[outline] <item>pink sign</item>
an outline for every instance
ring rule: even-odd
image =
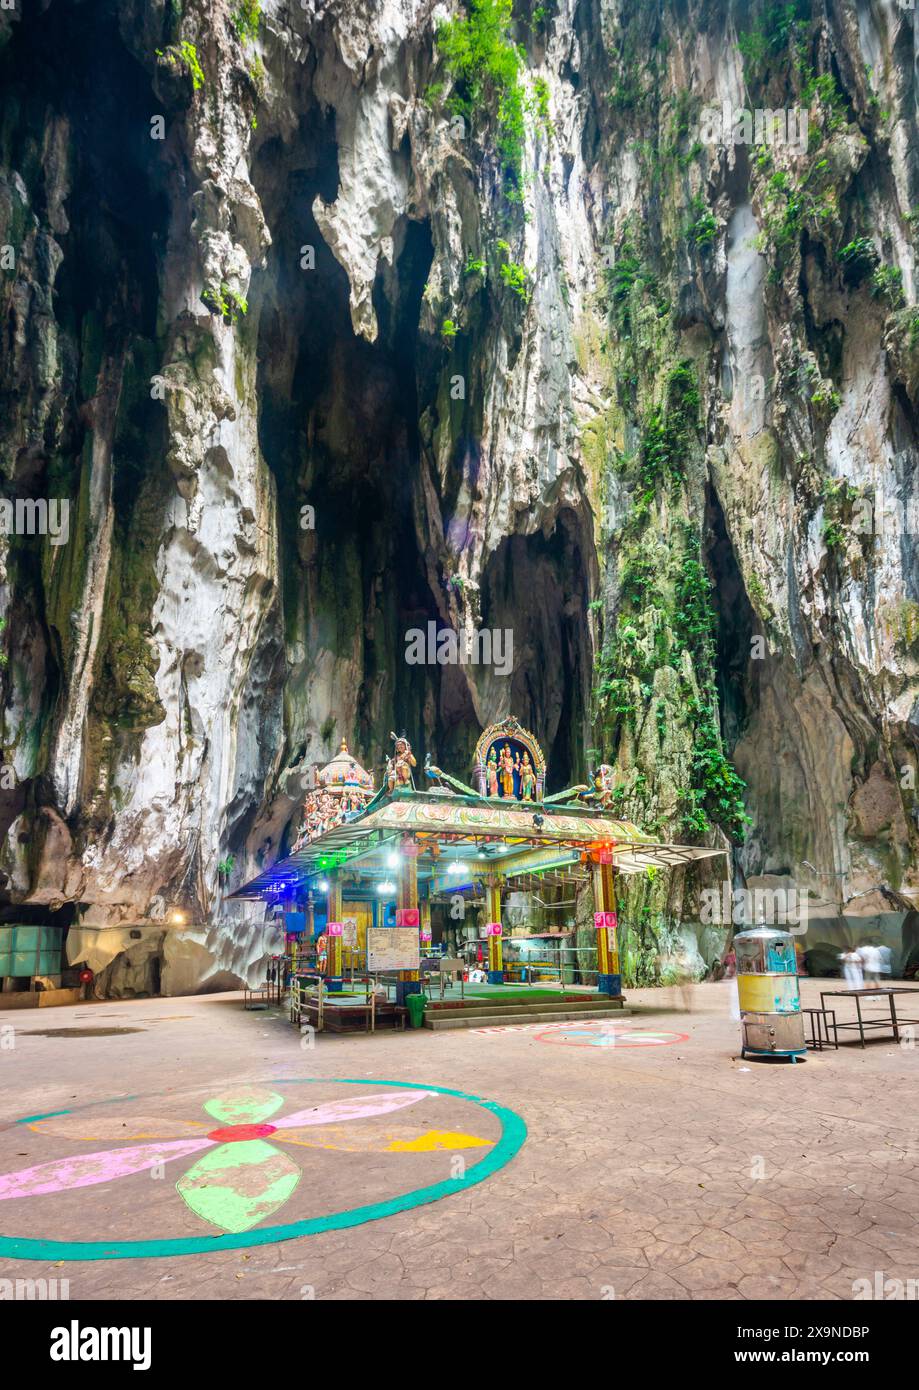
[[[343,935],[343,923],[331,922],[327,926],[327,935],[335,937],[339,937]]]
[[[502,925],[499,923],[491,923],[486,926],[486,936],[501,937],[503,933],[502,930]]]

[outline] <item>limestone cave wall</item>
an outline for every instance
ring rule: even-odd
[[[665,836],[726,846],[734,882],[798,883],[836,913],[906,914],[918,889],[919,607],[916,416],[919,367],[916,12],[889,0],[757,4],[712,0],[241,0],[20,0],[0,15],[0,396],[2,498],[69,500],[69,538],[0,533],[0,909],[79,907],[68,948],[127,991],[156,976],[173,993],[247,978],[266,949],[262,916],[225,898],[290,844],[302,771],[330,755],[342,735],[379,772],[393,727],[462,777],[480,728],[512,711],[544,741],[554,790],[602,760],[618,766],[622,812]],[[701,875],[632,881],[626,893],[628,976],[648,979],[661,955],[698,955],[681,924],[697,917]],[[407,665],[404,632],[428,623],[513,631],[513,669]],[[725,109],[795,113],[784,139],[726,138],[711,123]]]

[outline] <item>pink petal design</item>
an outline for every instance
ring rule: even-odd
[[[56,1160],[12,1173],[0,1176],[0,1199],[39,1195],[95,1185],[155,1167],[159,1163],[186,1156],[213,1146],[215,1142],[205,1137],[147,1144],[116,1150],[110,1150]]]
[[[317,1125],[354,1120],[385,1114],[404,1108],[437,1093],[427,1090],[404,1090],[388,1093],[378,1093],[341,1100],[298,1111],[278,1119],[274,1128],[279,1129]]]

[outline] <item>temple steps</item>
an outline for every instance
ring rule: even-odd
[[[539,1003],[502,1006],[452,1006],[425,1010],[424,1027],[436,1030],[477,1027],[512,1026],[524,1023],[545,1023],[582,1020],[586,1017],[597,1018],[622,1017],[624,1009],[624,999],[617,1002],[585,1000],[577,1002]]]

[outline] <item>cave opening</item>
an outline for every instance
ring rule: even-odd
[[[504,539],[487,564],[482,591],[483,627],[506,628],[513,634],[513,669],[504,706],[535,734],[547,756],[546,786],[554,792],[584,778],[592,663],[587,613],[589,575],[593,559],[592,544],[584,534],[581,520],[573,510],[563,507],[550,534],[515,535]]]
[[[716,615],[716,682],[721,712],[722,733],[726,751],[729,755],[746,727],[753,698],[751,685],[753,638],[762,635],[756,615],[749,600],[729,535],[722,505],[715,488],[709,483],[706,489],[705,531],[707,568],[713,584],[713,599]]]
[[[2,162],[16,173],[20,208],[11,221],[17,272],[28,291],[11,299],[2,354],[15,382],[21,354],[44,363],[42,410],[33,410],[27,395],[17,399],[15,454],[8,481],[17,496],[65,498],[79,518],[95,462],[88,446],[101,415],[112,405],[111,501],[114,520],[113,559],[106,577],[106,610],[89,716],[115,730],[111,756],[132,727],[131,710],[119,706],[128,678],[112,669],[109,644],[113,630],[133,636],[132,615],[147,596],[132,587],[140,567],[129,558],[158,526],[150,498],[165,480],[163,408],[150,397],[150,378],[160,365],[161,345],[158,326],[159,270],[167,238],[169,169],[162,144],[150,139],[150,119],[157,109],[150,78],[121,38],[117,4],[99,3],[25,7],[0,58],[0,80],[6,97],[0,123]],[[72,613],[83,577],[80,545],[63,546],[49,567],[40,538],[14,535],[9,543],[9,584],[19,616],[11,641],[22,686],[41,692],[30,739],[35,746],[49,738],[67,693],[73,645]],[[56,801],[47,777],[20,776],[15,789],[15,814],[33,814]],[[94,787],[97,764],[90,758],[84,785]],[[93,817],[85,803],[70,820]],[[98,726],[86,740],[99,749]]]
[[[106,3],[26,7],[12,39],[0,57],[0,80],[5,94],[2,144],[4,163],[21,171],[40,222],[51,225],[65,252],[55,282],[55,312],[58,323],[79,343],[86,315],[97,313],[106,327],[155,338],[158,292],[157,260],[168,220],[167,161],[161,158],[161,147],[150,138],[150,119],[157,107],[148,75],[126,47],[118,31],[117,5]],[[43,173],[56,164],[44,157],[39,144],[49,111],[67,121],[66,142],[60,156],[71,164],[61,175],[66,194],[63,209],[53,206],[58,190],[47,186]]]
[[[331,123],[317,109],[305,117],[295,153],[275,141],[261,149],[253,174],[273,238],[266,268],[254,276],[251,297],[259,306],[258,375],[260,445],[277,486],[291,747],[319,757],[344,730],[323,726],[318,747],[308,731],[311,667],[322,652],[355,666],[358,690],[350,691],[360,746],[369,758],[383,760],[391,728],[410,732],[421,765],[427,738],[436,739],[437,667],[410,666],[405,662],[405,632],[438,617],[438,604],[428,579],[415,514],[420,455],[417,360],[421,299],[434,252],[428,224],[403,218],[395,228],[392,264],[382,261],[372,293],[379,333],[372,343],[356,333],[351,322],[348,278],[323,238],[312,209],[317,196],[330,203],[337,192],[337,151]],[[314,511],[304,527],[304,507]]]
[[[390,728],[410,733],[420,767],[425,753],[465,772],[483,722],[514,712],[546,746],[550,784],[558,788],[582,776],[591,663],[587,608],[592,546],[573,510],[562,509],[550,534],[506,537],[488,561],[482,583],[480,627],[511,632],[514,650],[513,674],[503,677],[492,670],[406,663],[405,646],[408,630],[444,623],[447,600],[435,590],[448,582],[436,569],[417,514],[421,460],[420,419],[435,397],[438,376],[417,328],[433,249],[428,223],[403,218],[396,224],[392,262],[381,260],[372,295],[379,335],[372,344],[353,331],[348,278],[321,235],[312,209],[317,195],[331,202],[338,186],[334,131],[317,112],[305,121],[298,161],[276,141],[262,149],[254,176],[273,237],[267,268],[253,279],[253,298],[260,296],[258,385],[261,447],[277,484],[291,720],[287,738],[298,753],[307,748],[309,665],[323,648],[339,658],[350,654],[360,675],[356,712],[361,748],[383,761]],[[475,463],[478,447],[467,419],[455,442],[463,461],[445,482],[445,527],[451,542],[450,494]],[[305,505],[315,508],[314,530],[303,531],[300,520]],[[300,268],[304,246],[313,251],[313,268]],[[327,748],[332,728],[322,729]]]

